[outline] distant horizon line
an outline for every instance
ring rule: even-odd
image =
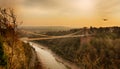
[[[43,25],[41,26],[37,26],[27,25],[23,25],[18,27],[60,27],[73,28],[81,28],[88,27],[86,28],[94,27],[98,28],[103,27],[120,27],[120,26],[115,26],[117,25],[113,26],[86,26],[80,27],[76,27],[64,26],[47,26]]]

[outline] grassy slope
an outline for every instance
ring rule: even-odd
[[[3,42],[3,40],[0,40],[0,58],[3,58],[1,59],[0,60],[0,69],[37,69],[37,65],[38,61],[37,63],[37,57],[35,52],[33,48],[29,46],[31,45],[27,44],[26,44],[20,41],[19,40],[15,42],[15,44],[13,48],[13,55],[12,52],[12,46],[14,45],[10,45],[11,43],[11,41],[9,40],[6,41],[5,38]]]
[[[108,34],[104,34],[105,37],[101,37],[101,35],[98,35],[94,37],[90,37],[76,38],[59,39],[49,40],[39,41],[35,41],[41,44],[45,44],[44,45],[49,47],[51,49],[57,54],[66,59],[81,66],[82,69],[86,68],[87,69],[118,69],[120,68],[119,64],[120,66],[120,55],[119,57],[120,51],[119,52],[120,48],[120,39],[118,38],[112,38],[114,37]]]

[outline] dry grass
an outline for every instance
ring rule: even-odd
[[[120,51],[119,52],[120,48],[120,39],[103,38],[91,37],[84,37],[82,38],[76,38],[60,39],[52,40],[36,41],[39,43],[43,44],[47,46],[51,49],[57,54],[66,59],[72,62],[77,64],[78,65],[83,69],[118,69],[120,68],[119,64],[120,66],[120,55],[119,57]]]

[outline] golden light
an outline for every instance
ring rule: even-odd
[[[93,14],[95,10],[95,6],[96,2],[95,0],[79,0],[75,1],[73,5],[75,6],[73,7],[77,10],[80,10],[78,11],[84,15],[92,15]]]

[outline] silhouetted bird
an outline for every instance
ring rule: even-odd
[[[103,19],[103,21],[108,21],[108,19]]]

